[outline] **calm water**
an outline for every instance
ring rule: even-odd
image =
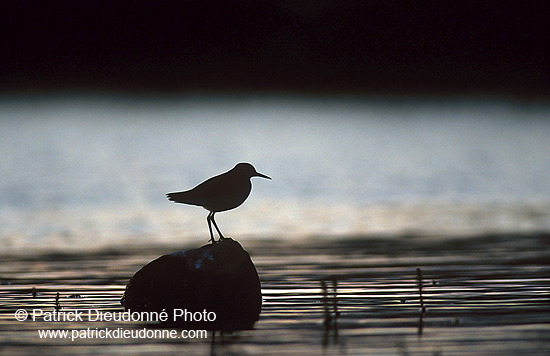
[[[0,173],[0,241],[5,249],[37,248],[76,249],[100,248],[124,244],[169,243],[209,238],[203,209],[172,204],[163,197],[166,192],[190,188],[207,178],[232,168],[236,162],[249,161],[260,171],[275,178],[271,181],[255,179],[253,192],[247,202],[237,210],[216,217],[226,235],[242,239],[264,237],[294,238],[317,235],[343,236],[377,233],[397,234],[422,233],[473,234],[495,231],[548,231],[550,225],[550,105],[488,98],[426,99],[211,96],[186,96],[165,98],[70,95],[32,98],[3,98],[0,102]]]
[[[482,98],[429,99],[191,96],[160,98],[95,97],[82,95],[33,98],[3,98],[0,102],[0,244],[0,355],[64,354],[131,354],[250,355],[296,354],[311,355],[546,355],[550,353],[550,236],[550,105]],[[189,188],[241,161],[252,162],[259,171],[273,177],[272,181],[255,179],[253,192],[245,205],[216,217],[226,236],[236,238],[250,253],[261,278],[264,301],[261,317],[254,330],[209,336],[205,340],[144,339],[78,340],[40,339],[37,334],[40,329],[139,328],[143,325],[121,322],[17,322],[13,316],[17,309],[77,308],[121,311],[119,302],[129,278],[147,262],[178,249],[198,247],[208,241],[206,212],[196,207],[176,205],[165,200],[164,193]],[[422,303],[418,289],[417,268],[422,269]],[[336,322],[324,327],[328,316],[334,320],[334,304],[340,313]],[[320,282],[327,282],[327,300]]]

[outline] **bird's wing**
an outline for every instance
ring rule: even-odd
[[[202,206],[204,205],[205,201],[216,200],[226,194],[227,188],[227,183],[231,183],[227,179],[226,173],[210,178],[190,190],[186,191],[170,193],[166,194],[169,200],[179,203]]]

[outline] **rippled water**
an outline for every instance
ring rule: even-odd
[[[6,256],[0,268],[0,315],[2,354],[45,354],[112,355],[116,354],[265,355],[293,354],[360,355],[408,354],[417,355],[547,355],[550,351],[550,236],[546,234],[532,235],[492,235],[466,238],[434,237],[360,237],[336,240],[319,238],[290,243],[279,240],[250,241],[242,244],[250,253],[260,275],[264,300],[261,316],[254,330],[212,335],[203,340],[161,339],[82,339],[73,341],[38,338],[37,329],[142,328],[143,324],[128,322],[17,322],[13,314],[19,308],[53,310],[57,304],[64,309],[97,309],[103,311],[122,311],[119,301],[128,280],[141,266],[167,251],[157,248],[111,251],[92,254],[65,254]],[[417,267],[421,272],[423,313],[419,294]],[[339,313],[336,319],[334,305]],[[323,292],[322,281],[327,284]]]

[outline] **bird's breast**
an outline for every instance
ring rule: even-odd
[[[210,211],[214,211],[216,212],[229,210],[233,209],[239,206],[246,200],[250,193],[251,189],[251,185],[249,181],[241,184],[233,184],[224,189],[217,194],[212,196],[212,199],[204,204],[203,205],[204,208]]]

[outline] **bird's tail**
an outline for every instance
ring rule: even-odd
[[[166,195],[168,199],[169,200],[175,202],[181,202],[182,198],[183,198],[181,192],[174,192],[170,193],[167,193]]]
[[[190,204],[197,205],[187,191],[183,191],[185,192],[179,192],[167,193],[166,195],[169,200],[178,203]]]

